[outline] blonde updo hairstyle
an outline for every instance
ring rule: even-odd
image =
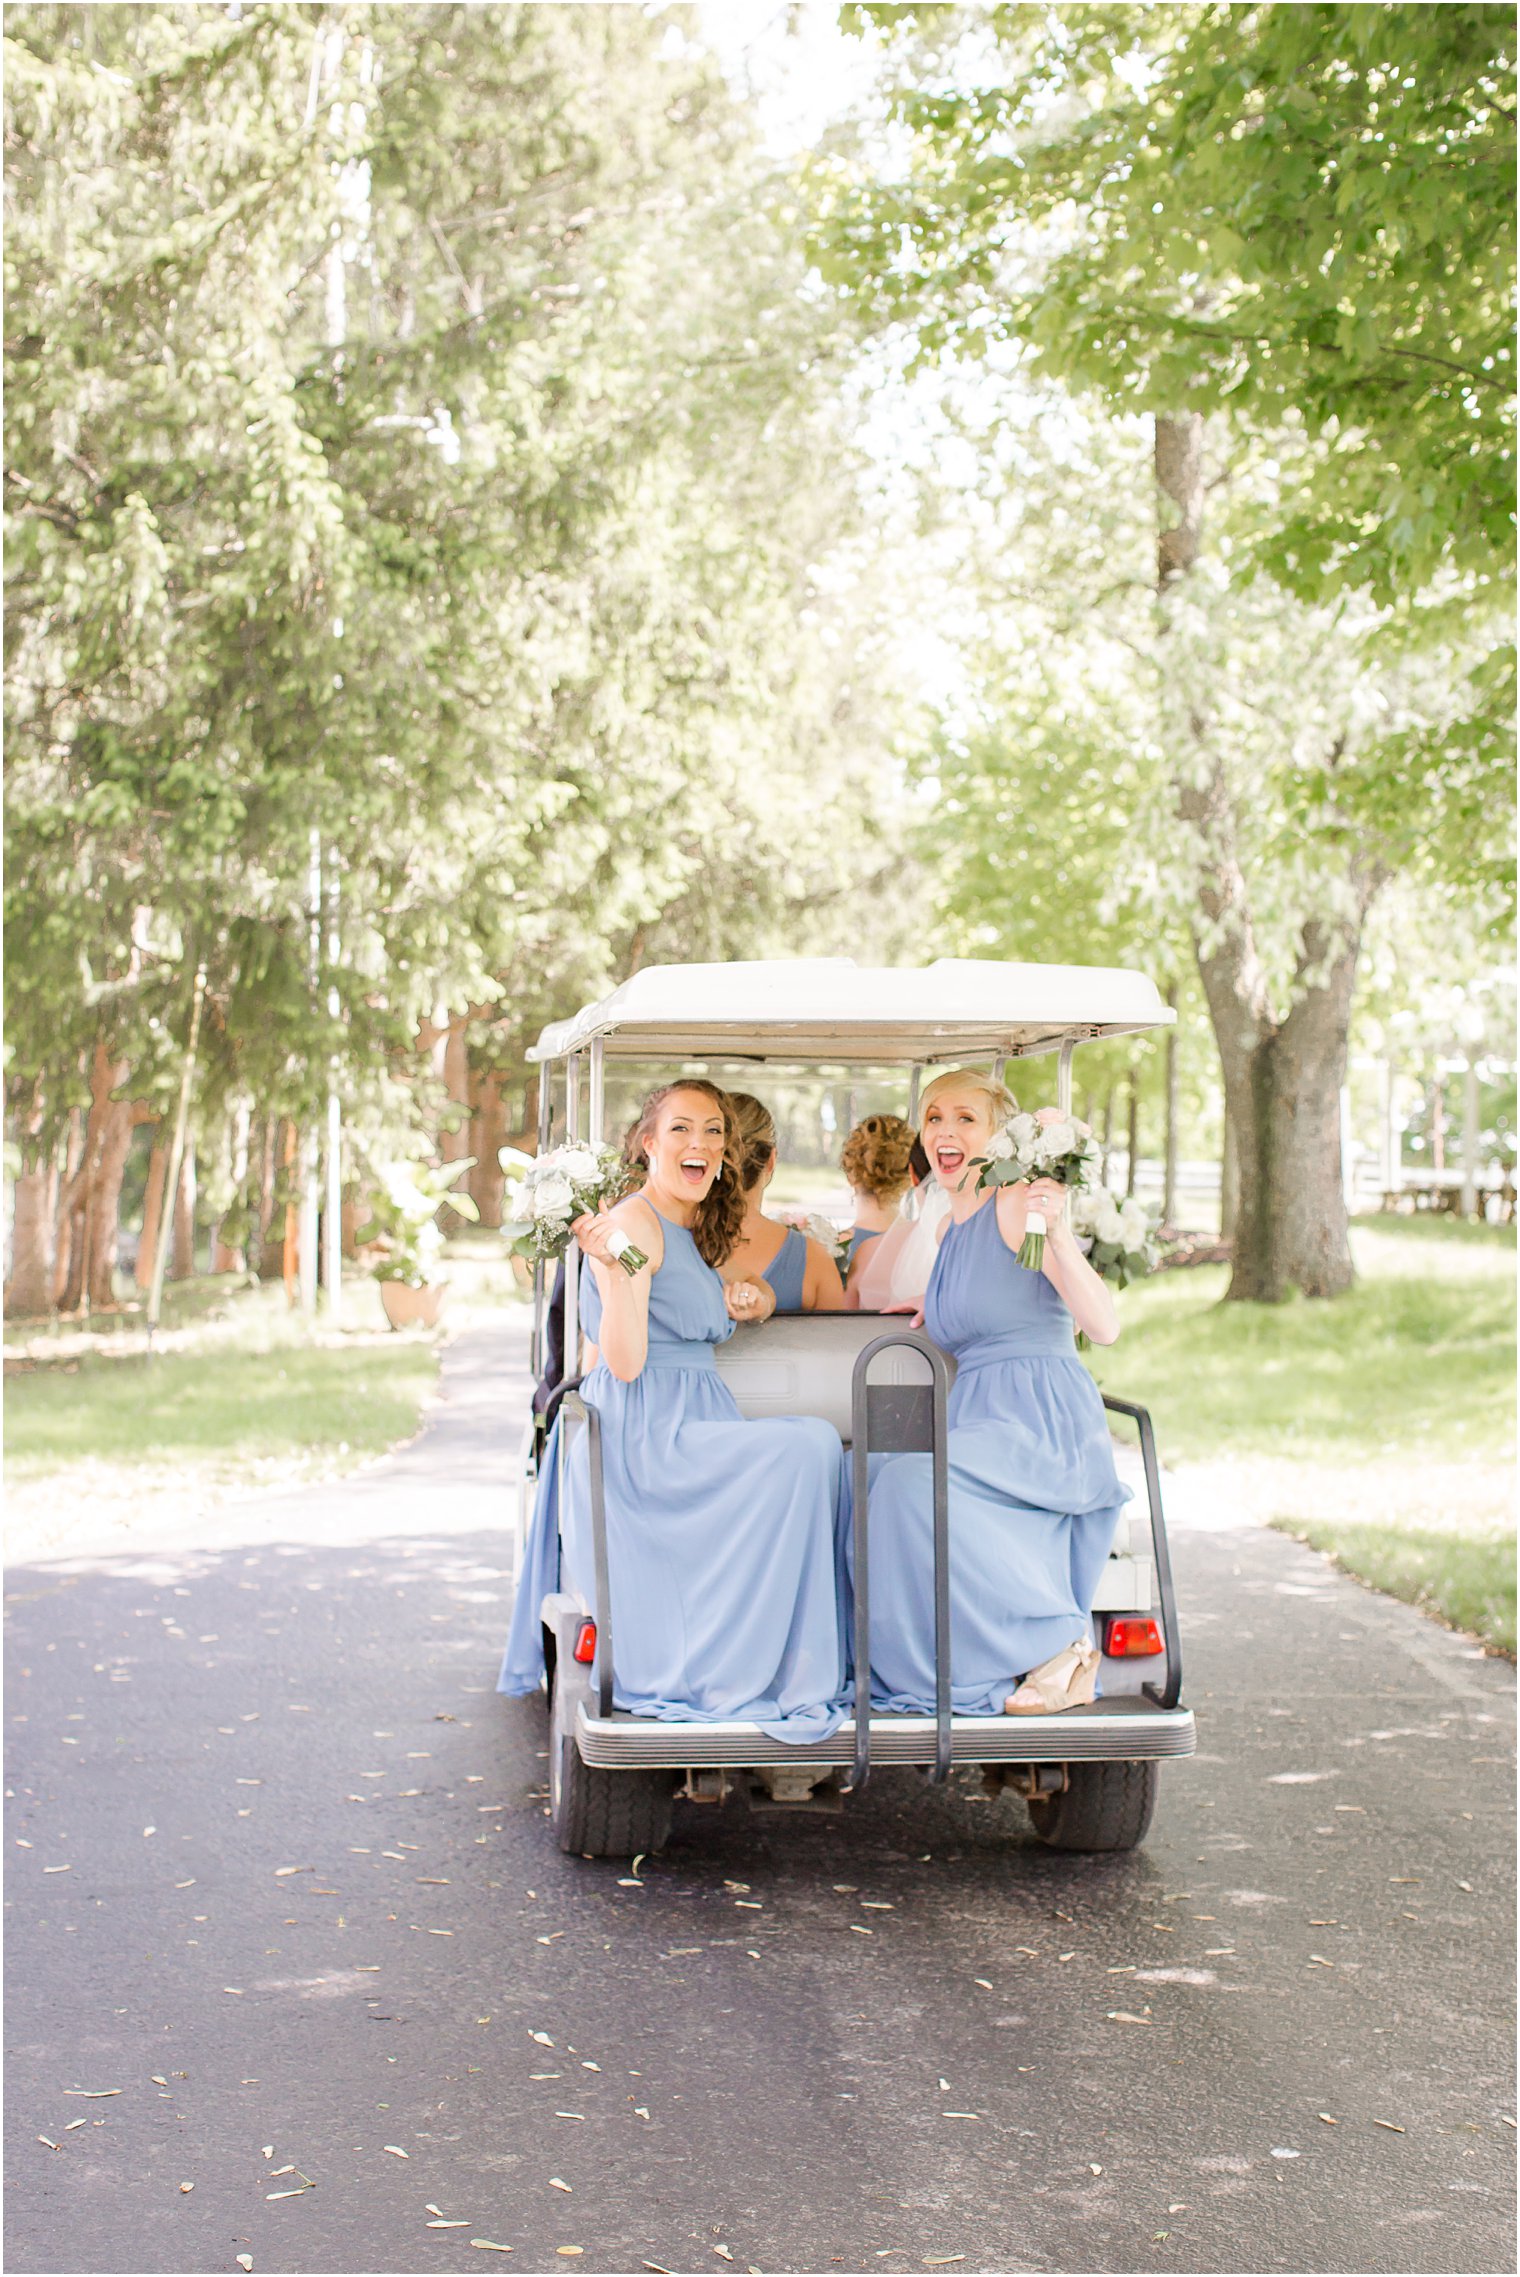
[[[727,1096],[733,1123],[740,1186],[746,1195],[750,1194],[776,1152],[777,1135],[773,1117],[758,1098],[745,1092],[729,1092]]]
[[[708,1193],[697,1207],[690,1230],[699,1253],[708,1266],[721,1267],[737,1243],[744,1218],[744,1200],[739,1175],[737,1127],[733,1103],[727,1094],[704,1078],[684,1078],[661,1086],[646,1096],[638,1116],[624,1138],[624,1156],[640,1184],[647,1177],[648,1159],[645,1144],[656,1128],[661,1105],[676,1091],[694,1091],[713,1101],[722,1111],[725,1134],[723,1163]]]
[[[915,1137],[911,1124],[896,1115],[872,1113],[851,1129],[842,1151],[841,1168],[851,1188],[887,1204],[899,1198],[909,1184],[909,1164]]]
[[[1016,1099],[1008,1087],[985,1070],[974,1068],[963,1068],[945,1072],[935,1077],[922,1092],[919,1105],[920,1135],[927,1107],[939,1095],[952,1091],[973,1095],[984,1100],[989,1106],[994,1132],[1018,1111]]]

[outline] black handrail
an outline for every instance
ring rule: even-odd
[[[868,1514],[870,1410],[869,1364],[879,1351],[903,1346],[919,1352],[931,1363],[930,1444],[933,1483],[936,1715],[935,1783],[944,1783],[951,1768],[951,1660],[946,1406],[950,1379],[945,1357],[928,1338],[908,1329],[877,1336],[857,1354],[852,1378],[852,1466],[854,1570],[854,1678],[855,1762],[851,1788],[863,1789],[870,1775],[870,1644]]]
[[[587,1435],[596,1637],[596,1650],[593,1678],[597,1688],[599,1716],[610,1718],[613,1712],[613,1639],[600,1418],[597,1408],[584,1400],[573,1383],[558,1386],[554,1398],[567,1417],[584,1425]]]
[[[1167,1664],[1164,1687],[1145,1682],[1142,1690],[1164,1709],[1175,1708],[1181,1696],[1182,1668],[1175,1596],[1161,1497],[1159,1466],[1150,1414],[1144,1407],[1104,1393],[1103,1403],[1106,1410],[1131,1417],[1138,1427],[1147,1494],[1153,1554],[1157,1572]]]

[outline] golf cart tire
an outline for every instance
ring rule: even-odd
[[[551,1816],[558,1847],[568,1854],[597,1858],[629,1857],[656,1853],[665,1845],[670,1829],[675,1779],[673,1772],[599,1769],[585,1764],[561,1710],[562,1691],[557,1679],[552,1692],[551,1749]]]
[[[1037,1837],[1051,1849],[1095,1853],[1128,1851],[1140,1845],[1149,1829],[1156,1801],[1159,1767],[1154,1761],[1075,1762],[1067,1766],[1068,1784],[1064,1792],[1031,1799],[1027,1807]]]

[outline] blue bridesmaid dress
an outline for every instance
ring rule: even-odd
[[[859,1252],[871,1240],[880,1238],[882,1229],[857,1229],[852,1230],[845,1261],[844,1271],[846,1280]]]
[[[616,1707],[655,1720],[750,1721],[780,1741],[811,1744],[829,1735],[842,1720],[843,1660],[835,1546],[845,1493],[843,1449],[834,1428],[815,1418],[744,1419],[715,1367],[713,1347],[732,1333],[718,1274],[702,1261],[690,1231],[662,1217],[666,1253],[650,1289],[648,1357],[638,1377],[626,1384],[598,1363],[580,1389],[600,1415],[614,1640]],[[557,1422],[548,1440],[498,1690],[518,1695],[536,1690],[544,1674],[539,1607],[561,1576],[593,1603],[586,1434],[576,1432],[569,1462],[571,1489],[561,1545]],[[593,1274],[582,1275],[585,1331],[595,1338],[602,1310]]]
[[[775,1294],[775,1313],[780,1314],[797,1314],[804,1310],[804,1286],[807,1257],[807,1241],[804,1233],[794,1227],[788,1231],[781,1247],[761,1275]]]
[[[1130,1489],[1117,1479],[1101,1395],[1075,1350],[1071,1315],[1044,1273],[1021,1267],[1000,1234],[994,1201],[944,1233],[924,1302],[927,1333],[959,1363],[948,1409],[952,1705],[957,1714],[998,1714],[1018,1680],[1091,1629],[1091,1600]],[[903,1455],[874,1464],[869,1506],[872,1703],[894,1712],[932,1712],[934,1704],[932,1473],[928,1455]]]

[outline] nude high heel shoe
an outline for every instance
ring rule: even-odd
[[[1005,1712],[1012,1714],[1051,1714],[1094,1701],[1101,1657],[1090,1636],[1085,1635],[1027,1675],[1005,1702]]]

